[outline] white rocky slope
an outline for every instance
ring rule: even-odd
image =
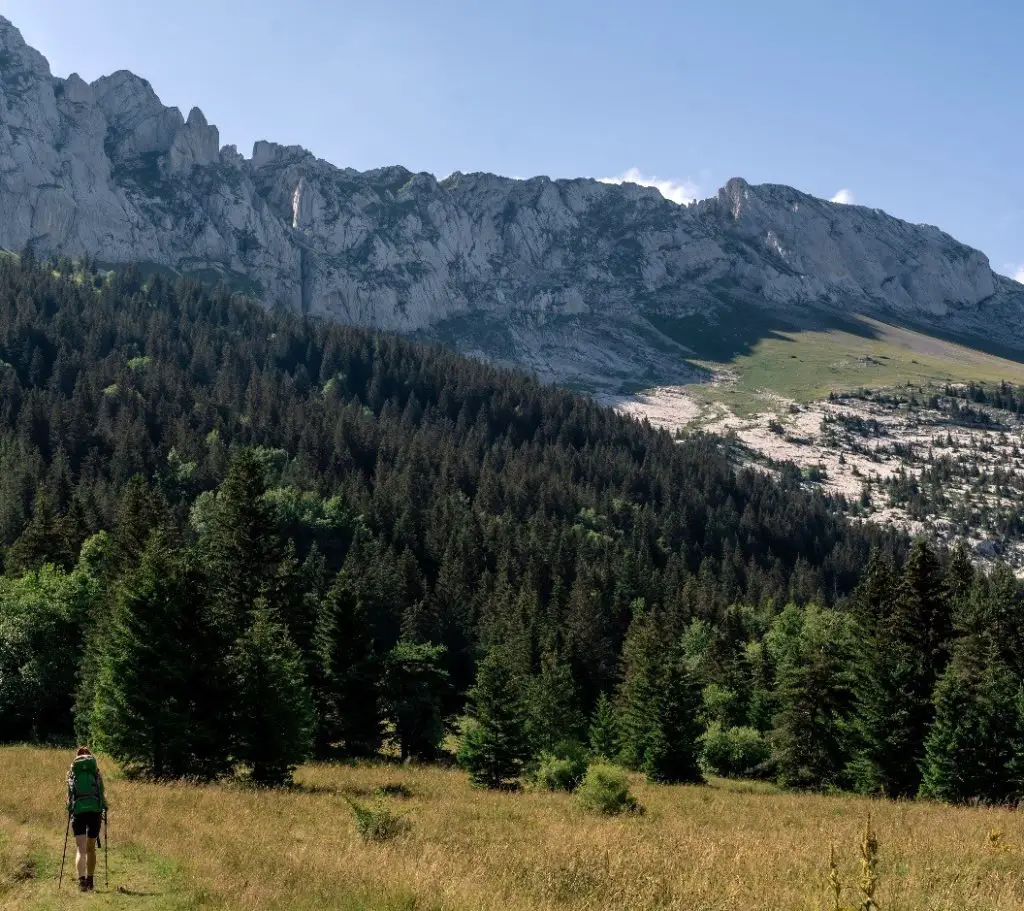
[[[123,71],[87,84],[77,76],[54,78],[44,57],[26,45],[13,25],[0,16],[0,248],[92,256],[104,263],[143,263],[223,279],[254,291],[263,301],[348,322],[439,338],[471,353],[531,368],[546,378],[606,391],[624,383],[685,381],[685,333],[668,340],[650,322],[718,312],[725,301],[766,307],[776,319],[811,305],[845,313],[856,310],[980,334],[995,322],[1024,346],[1024,288],[993,273],[986,257],[930,226],[912,225],[867,208],[835,205],[780,186],[753,186],[734,178],[713,198],[686,207],[664,200],[655,189],[585,180],[513,180],[485,174],[455,174],[443,181],[394,166],[364,173],[336,168],[300,148],[257,142],[250,160],[219,143],[219,134],[196,107],[188,116],[163,106],[147,81]]]

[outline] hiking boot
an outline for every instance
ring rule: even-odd
[[[86,876],[86,887],[87,891],[94,891],[94,876]]]
[[[79,888],[80,892],[84,892],[88,891],[88,881],[87,877],[79,877]]]

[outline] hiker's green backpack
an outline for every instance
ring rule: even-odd
[[[96,758],[90,755],[82,755],[74,760],[68,775],[69,807],[72,813],[99,812],[103,810],[103,793]]]

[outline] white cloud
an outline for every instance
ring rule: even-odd
[[[1020,283],[1024,284],[1024,265],[1023,265],[1016,268],[1013,276],[1014,280]]]
[[[687,180],[682,181],[643,175],[638,168],[633,167],[620,176],[599,178],[602,183],[614,184],[631,183],[646,187],[654,187],[667,199],[679,205],[685,205],[696,200],[700,193],[699,187],[691,181]]]
[[[848,205],[855,204],[855,196],[852,190],[845,188],[840,190],[830,199],[834,203]]]

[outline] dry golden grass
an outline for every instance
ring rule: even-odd
[[[654,787],[636,779],[633,789],[648,812],[611,819],[585,814],[568,795],[534,792],[511,794],[474,790],[455,769],[379,766],[308,766],[299,773],[302,790],[261,794],[234,787],[159,786],[123,781],[108,771],[112,832],[111,869],[128,878],[146,873],[145,864],[133,870],[116,860],[130,843],[135,856],[175,861],[174,896],[138,898],[138,908],[470,909],[474,911],[676,909],[715,911],[832,909],[828,856],[834,843],[844,905],[855,905],[861,872],[859,848],[868,812],[880,843],[877,901],[882,911],[1007,911],[1024,907],[1024,818],[1009,810],[952,808],[851,798],[774,794],[767,788],[720,784],[706,787]],[[47,881],[5,887],[10,870],[0,871],[0,908],[61,907],[51,903],[64,826],[62,789],[68,753],[11,747],[0,752],[0,831],[19,839],[34,837],[51,859],[45,862]],[[372,803],[376,787],[402,783],[412,796],[384,798],[397,809],[408,810],[412,828],[395,840],[379,843],[359,838],[345,796]],[[108,906],[135,907],[130,896],[122,895]],[[0,849],[0,862],[10,864],[18,853]]]

